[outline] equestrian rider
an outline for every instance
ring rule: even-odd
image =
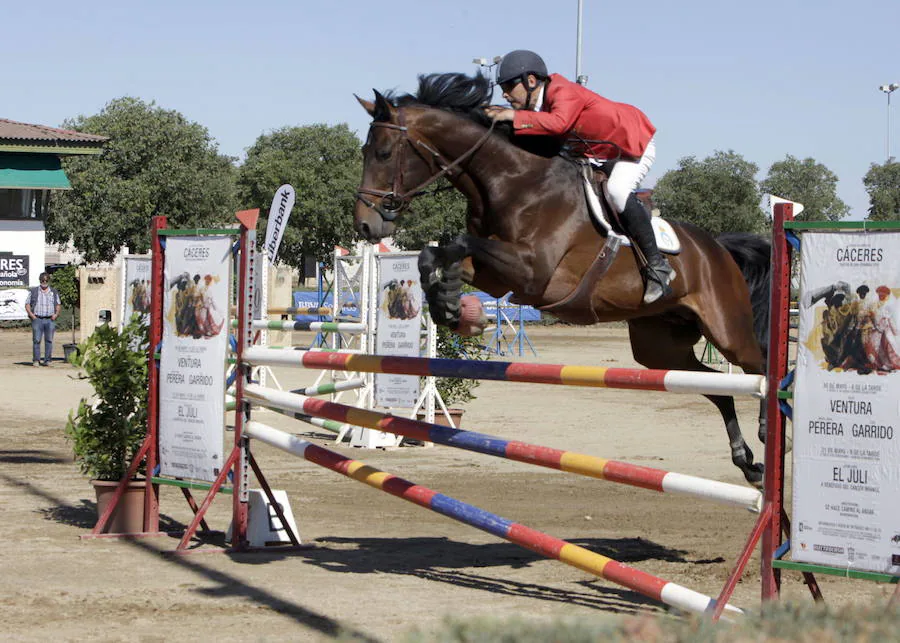
[[[568,140],[576,138],[575,148],[580,150],[595,167],[610,157],[609,146],[596,141],[613,142],[621,153],[609,174],[607,185],[610,198],[628,235],[644,255],[647,264],[641,270],[646,282],[643,300],[647,305],[672,293],[669,283],[677,276],[658,249],[648,213],[633,192],[646,175],[655,159],[654,127],[645,114],[634,106],[609,100],[557,74],[549,74],[542,58],[530,50],[515,50],[504,56],[498,69],[497,81],[512,109],[496,106],[485,107],[486,113],[496,121],[511,121],[516,135],[548,135]]]

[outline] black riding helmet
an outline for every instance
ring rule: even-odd
[[[502,84],[515,80],[520,80],[524,84],[528,73],[533,74],[541,80],[548,76],[547,66],[539,55],[529,50],[514,50],[503,57],[497,72],[497,83]]]
[[[534,89],[528,86],[527,77],[531,73],[540,80],[548,78],[548,70],[542,58],[537,54],[529,50],[514,50],[503,57],[497,72],[497,85],[513,81],[521,82],[526,89],[527,95],[526,101],[529,105]]]

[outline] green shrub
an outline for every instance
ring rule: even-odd
[[[452,332],[449,328],[442,326],[437,326],[437,338],[436,353],[438,358],[461,359],[473,361],[483,361],[488,359],[489,353],[483,348],[484,336],[463,337]],[[476,397],[472,391],[480,385],[480,380],[464,378],[437,378],[435,382],[436,389],[447,406],[469,402]]]
[[[68,439],[72,442],[75,458],[82,472],[97,480],[117,481],[122,478],[145,437],[147,422],[148,368],[148,325],[136,314],[120,333],[114,326],[100,325],[71,357],[70,362],[84,371],[94,390],[93,400],[83,398],[76,409],[69,413],[65,431]]]

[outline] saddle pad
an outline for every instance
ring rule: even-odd
[[[665,220],[660,217],[651,216],[651,226],[654,232],[658,248],[662,252],[669,254],[678,254],[681,250],[680,242],[672,226]],[[631,247],[631,240],[623,235],[618,235],[612,228],[606,218],[598,198],[586,176],[582,175],[584,188],[590,211],[595,221],[611,235],[620,236],[623,244]]]
[[[674,230],[669,222],[657,216],[651,216],[651,226],[654,232],[657,245],[660,251],[667,254],[679,254],[681,250],[680,242]],[[624,245],[631,246],[631,240],[626,237]]]

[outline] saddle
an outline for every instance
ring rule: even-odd
[[[606,163],[602,168],[596,169],[588,163],[584,163],[582,169],[582,178],[589,211],[593,217],[593,221],[608,235],[616,235],[621,237],[621,245],[630,246],[632,242],[626,234],[616,211],[612,204],[607,187],[608,176],[614,161]],[[658,216],[651,216],[651,223],[659,250],[666,254],[679,254],[681,249],[680,242],[671,225],[665,220]]]

